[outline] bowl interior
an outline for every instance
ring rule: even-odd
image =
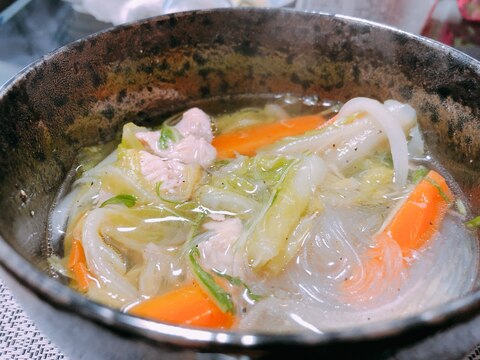
[[[356,96],[372,97],[382,101],[393,98],[415,107],[429,152],[455,177],[475,215],[480,211],[480,85],[479,65],[476,61],[452,49],[435,42],[372,23],[344,17],[282,10],[225,9],[165,16],[114,28],[69,45],[35,63],[0,91],[0,206],[3,210],[0,219],[0,233],[6,243],[36,268],[47,273],[46,255],[53,249],[45,241],[47,214],[56,194],[81,147],[109,140],[128,120],[147,125],[203,99],[232,97],[244,94],[273,94],[316,95],[320,98],[345,101]],[[9,267],[8,259],[2,258],[2,263]]]

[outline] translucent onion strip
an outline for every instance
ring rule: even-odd
[[[365,112],[380,125],[385,132],[390,145],[394,168],[394,182],[400,187],[405,187],[408,175],[408,152],[407,141],[404,132],[400,123],[385,106],[376,100],[368,98],[358,97],[347,102],[341,109],[338,115],[339,118],[345,118],[359,112]]]
[[[84,249],[87,262],[88,268],[94,275],[101,285],[109,289],[114,297],[121,303],[127,301],[132,301],[138,296],[135,287],[128,282],[124,276],[126,272],[126,268],[124,262],[116,252],[105,243],[101,235],[101,227],[104,220],[108,213],[108,209],[99,208],[93,210],[87,215],[82,235]]]

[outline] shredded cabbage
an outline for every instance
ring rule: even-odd
[[[247,241],[246,250],[249,263],[254,269],[278,274],[290,260],[295,251],[290,249],[288,240],[290,235],[296,227],[301,217],[307,208],[311,196],[322,181],[326,172],[326,167],[322,159],[315,155],[305,157],[291,167],[276,192],[270,206],[258,223]]]

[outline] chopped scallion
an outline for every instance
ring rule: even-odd
[[[162,182],[157,182],[156,185],[156,193],[159,198],[163,201],[169,203],[177,205],[182,203],[182,201],[178,201],[171,199],[166,198],[161,192],[161,188]]]
[[[173,127],[166,125],[164,125],[161,130],[160,132],[160,136],[158,141],[158,145],[161,150],[163,150],[167,149],[171,141],[173,143],[177,141],[181,138],[180,132],[179,134],[178,130]]]
[[[469,228],[473,229],[476,228],[480,228],[480,216],[478,216],[467,222],[464,224]]]
[[[223,312],[227,312],[234,313],[234,304],[232,300],[231,295],[227,292],[219,285],[215,281],[212,275],[203,269],[198,262],[198,258],[200,254],[198,249],[194,246],[189,253],[189,259],[192,270],[194,275],[196,279],[200,285],[211,297]]]
[[[136,204],[137,198],[136,196],[127,194],[119,194],[119,195],[112,197],[105,201],[100,205],[100,209],[108,205],[113,204],[123,204],[128,207],[132,207]]]
[[[213,268],[213,272],[218,276],[224,278],[229,281],[230,284],[236,286],[240,286],[245,288],[248,298],[254,301],[256,301],[260,300],[263,296],[262,295],[254,294],[251,290],[248,285],[239,278],[225,273],[220,272],[214,269]]]
[[[429,182],[431,184],[438,190],[441,197],[448,203],[452,201],[445,193],[439,184],[434,180],[429,177],[426,177],[425,180]]]

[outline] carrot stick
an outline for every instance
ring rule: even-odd
[[[72,270],[75,275],[75,276],[77,283],[78,288],[81,292],[85,292],[88,290],[89,284],[89,277],[87,267],[85,263],[83,262],[79,262],[73,266]]]
[[[384,246],[393,240],[399,247],[399,256],[410,256],[412,251],[422,248],[437,231],[454,197],[445,180],[440,174],[431,170],[415,187],[394,217],[381,233],[376,236],[377,247],[371,249],[364,255],[367,260],[363,264],[363,268],[355,268],[351,277],[342,283],[342,288],[352,295],[365,297],[367,293],[371,297],[379,294],[372,285],[375,279],[382,279],[387,272],[394,276],[398,275],[403,267],[408,266],[407,262],[403,261],[399,268],[393,269],[388,269],[383,257]],[[379,272],[383,274],[379,277],[375,277]]]
[[[74,239],[72,243],[68,263],[68,267],[73,273],[78,287],[80,291],[85,292],[88,290],[89,283],[88,272],[86,264],[86,260],[83,248],[81,241]]]
[[[404,255],[409,255],[412,250],[417,250],[423,246],[435,233],[438,229],[447,211],[449,206],[453,202],[454,197],[443,177],[432,169],[417,185],[390,223],[389,223],[380,236],[387,236],[396,241],[400,246]]]
[[[222,159],[235,157],[236,153],[243,155],[251,156],[256,154],[257,149],[275,142],[276,141],[288,136],[300,135],[309,130],[312,130],[321,126],[326,122],[326,119],[319,115],[306,115],[288,119],[283,121],[272,123],[252,126],[219,135],[213,139],[212,144],[216,149],[218,158]]]
[[[86,260],[82,244],[81,244],[80,240],[75,240],[75,238],[72,242],[71,247],[68,264],[69,269],[73,268],[76,264],[81,262],[85,263],[87,261]]]
[[[234,315],[228,312],[224,313],[220,309],[214,302],[200,287],[197,283],[193,283],[182,287],[165,294],[144,301],[130,309],[130,312],[135,315],[159,321],[172,323],[180,325],[187,325],[211,328],[228,329],[233,325],[235,319]]]

